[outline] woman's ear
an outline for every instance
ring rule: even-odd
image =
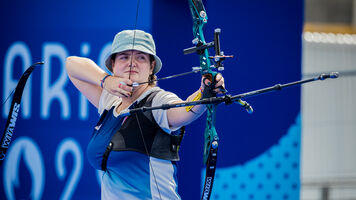
[[[154,66],[155,68],[156,65],[156,61],[155,60],[151,62],[151,71],[153,75]]]

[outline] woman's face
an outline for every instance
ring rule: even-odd
[[[114,75],[117,76],[125,78],[130,78],[133,82],[137,82],[139,83],[148,81],[148,77],[152,74],[153,69],[155,65],[155,60],[151,63],[149,54],[134,50],[129,50],[127,51],[121,52],[116,54],[114,60],[112,64],[113,67],[112,67]]]

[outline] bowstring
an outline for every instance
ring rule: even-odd
[[[139,120],[137,114],[135,114],[138,124],[141,136],[144,146],[146,153],[147,157],[148,155],[149,164],[150,168],[151,168],[155,183],[159,196],[160,200],[162,200],[161,194],[159,188],[156,177],[153,166],[152,165],[150,157],[148,150],[143,134]],[[136,16],[134,30],[133,42],[132,43],[131,59],[130,63],[129,80],[130,80],[131,71],[132,67],[133,55],[133,51],[135,43],[136,30],[137,26],[138,17],[139,7],[140,0],[137,1]]]
[[[13,91],[10,93],[2,104],[2,108],[4,105],[8,100],[11,96],[13,96],[15,90],[16,90],[16,86],[15,89],[11,90]]]
[[[140,0],[137,1],[136,15],[135,19],[134,32],[132,44],[131,57],[130,64],[129,79],[130,81],[131,69],[132,71],[133,55],[133,51],[135,43],[136,30],[137,26],[138,16],[139,6]]]

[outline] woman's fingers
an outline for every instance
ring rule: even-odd
[[[113,76],[110,77],[109,76],[105,82],[104,87],[109,93],[110,93],[116,96],[123,97],[128,97],[132,95],[133,88],[132,86],[132,82],[131,80]]]
[[[224,80],[224,79],[220,73],[219,72],[216,76],[216,80],[215,78],[216,81],[215,88],[217,88],[221,86],[223,86],[225,89],[224,85],[225,87]]]
[[[111,94],[114,94],[116,96],[123,97],[127,97],[131,96],[132,93],[124,90],[122,89],[117,89]]]
[[[215,76],[215,83],[213,91],[216,93],[220,93],[218,94],[224,93],[226,92],[225,88],[225,84],[223,76],[219,73]],[[208,86],[212,83],[211,82],[208,78],[203,76],[202,78],[202,82],[201,84],[204,89],[206,87],[204,86]]]
[[[123,81],[120,81],[118,87],[119,88],[129,92],[132,92],[133,90],[132,84],[130,85]]]

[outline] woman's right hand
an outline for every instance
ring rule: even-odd
[[[103,89],[107,90],[110,94],[120,97],[129,97],[132,95],[133,89],[132,85],[133,83],[131,80],[124,78],[114,76],[110,76],[106,78],[103,84]]]

